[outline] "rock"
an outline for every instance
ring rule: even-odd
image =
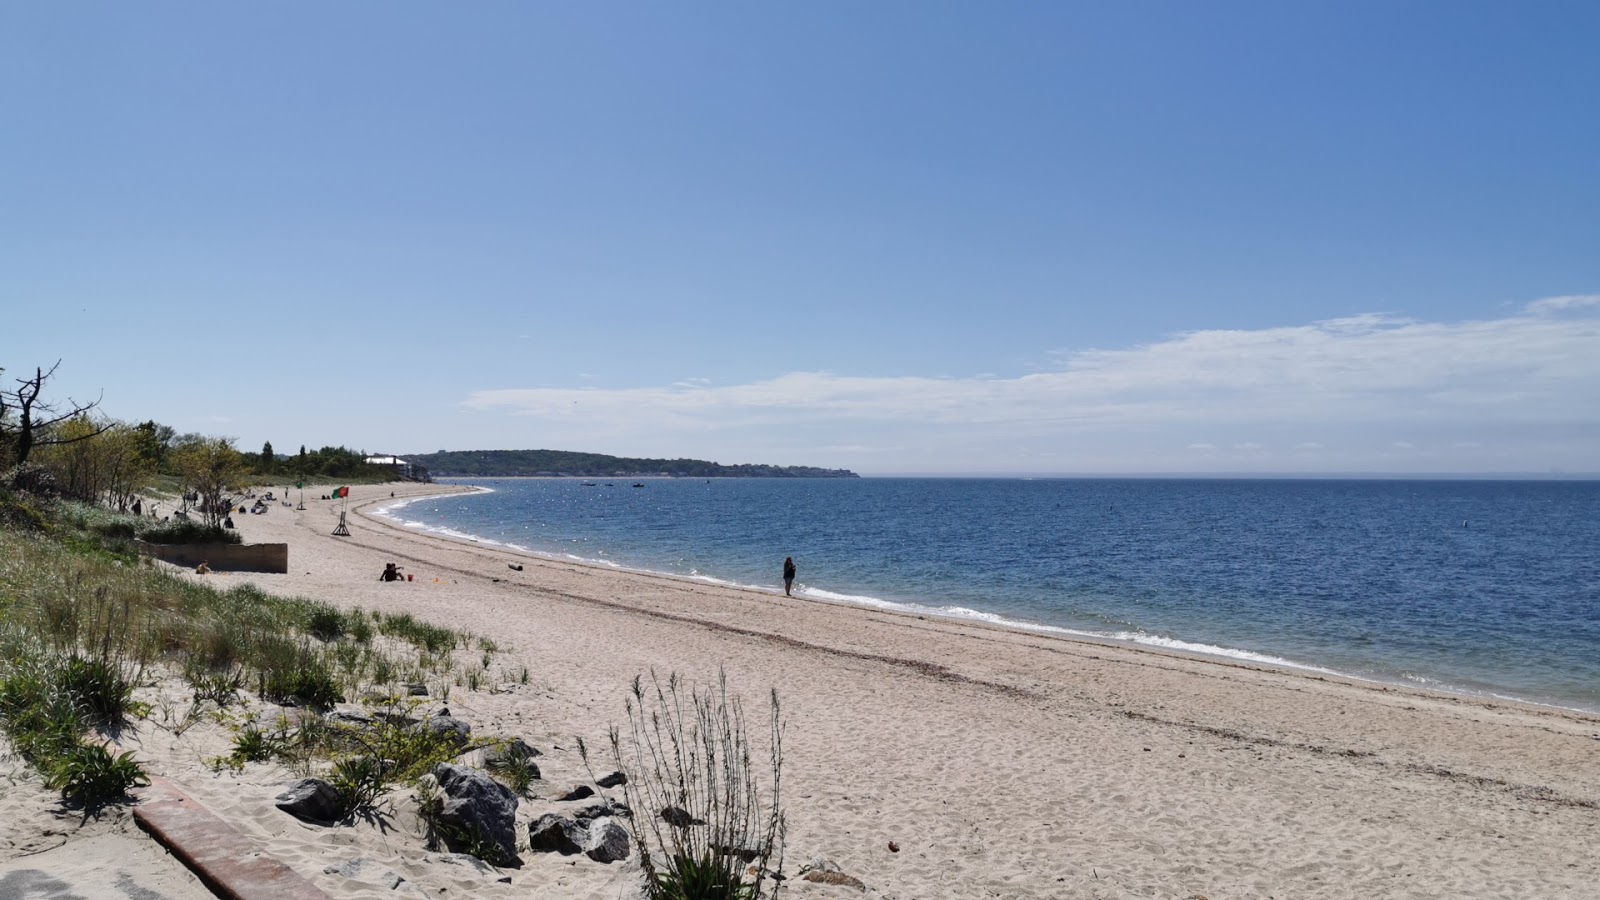
[[[800,869],[801,880],[816,883],[850,886],[865,891],[867,886],[858,879],[845,873],[828,858],[819,856],[814,858]]]
[[[563,855],[571,855],[583,852],[584,846],[588,841],[587,829],[582,825],[566,817],[553,814],[545,814],[529,826],[529,836],[531,849],[537,852],[557,852]]]
[[[760,848],[748,845],[739,846],[733,845],[723,845],[713,843],[713,848],[723,854],[735,857],[746,863],[756,860],[761,854]]]
[[[630,853],[630,839],[626,830],[611,818],[605,817],[591,821],[588,827],[588,839],[584,846],[584,854],[598,862],[607,864],[627,859]]]
[[[627,783],[628,779],[625,773],[617,771],[601,777],[594,782],[600,787],[605,788],[613,788]]]
[[[540,751],[528,744],[519,737],[504,741],[498,741],[486,748],[486,758],[490,760],[499,758],[528,759],[542,755]]]
[[[425,684],[421,683],[409,683],[404,686],[409,696],[428,696],[429,692]]]
[[[841,872],[821,871],[813,871],[801,876],[802,880],[815,883],[838,885],[853,887],[862,891],[866,891],[866,885],[859,879]]]
[[[362,707],[351,704],[338,704],[324,716],[328,722],[332,722],[363,726],[371,724],[373,717]]]
[[[422,721],[417,727],[430,732],[445,739],[458,749],[466,747],[470,740],[471,728],[470,724],[450,716],[446,713],[438,715],[430,716]]]
[[[486,861],[499,865],[518,866],[515,815],[518,802],[513,793],[480,770],[440,763],[431,772],[446,798],[439,809],[440,833],[449,849],[459,852],[464,849],[459,838],[450,832],[465,832],[496,848],[500,854],[500,859]]]
[[[561,802],[585,799],[595,795],[595,791],[587,785],[578,785],[570,791],[563,795],[556,798],[556,802]]]
[[[607,801],[603,803],[588,806],[574,814],[574,818],[581,821],[597,819],[605,817],[616,817],[627,818],[631,817],[631,809],[625,804],[614,801]]]
[[[681,828],[685,828],[694,825],[701,825],[705,824],[703,820],[694,817],[686,811],[678,807],[671,806],[661,809],[660,817],[670,825]]]
[[[329,783],[320,779],[308,778],[294,783],[285,791],[275,798],[276,807],[302,820],[315,824],[331,824],[343,818],[343,812],[340,808],[338,793]]]

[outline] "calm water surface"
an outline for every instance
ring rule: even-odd
[[[796,557],[801,596],[995,621],[1318,669],[1381,680],[1600,711],[1600,482],[1286,481],[1281,480],[683,479],[612,480],[587,487],[578,479],[474,479],[493,493],[424,499],[395,508],[389,514],[416,527],[534,552],[778,590],[783,557]]]

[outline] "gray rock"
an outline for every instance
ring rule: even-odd
[[[694,825],[701,825],[705,824],[704,820],[695,817],[681,808],[674,806],[667,806],[660,811],[659,816],[670,825],[680,828],[684,828]]]
[[[553,814],[546,814],[531,824],[529,828],[530,848],[537,852],[556,852],[566,856],[583,852],[584,846],[588,841],[588,831],[586,827],[566,817]]]
[[[338,704],[325,715],[326,721],[364,726],[370,724],[374,718],[362,707],[354,704]]]
[[[585,799],[595,795],[594,789],[587,785],[578,785],[565,794],[556,798],[556,802],[562,802]]]
[[[495,764],[498,760],[507,759],[525,760],[542,755],[537,749],[529,745],[520,738],[513,738],[508,741],[496,742],[485,748],[485,762],[490,765]]]
[[[471,728],[470,724],[445,714],[426,717],[417,727],[443,737],[450,743],[458,749],[465,748],[470,740]]]
[[[425,684],[421,683],[409,683],[405,685],[406,692],[411,696],[428,696],[429,692]]]
[[[756,860],[761,854],[760,848],[748,845],[713,844],[713,848],[726,855],[735,857],[746,863]]]
[[[604,817],[616,817],[627,818],[631,817],[631,810],[626,804],[615,801],[607,801],[602,803],[590,805],[574,813],[574,817],[580,821],[597,819]]]
[[[618,771],[603,776],[596,780],[596,784],[603,788],[613,788],[627,783],[628,779],[625,773]]]
[[[458,837],[461,833],[475,835],[478,839],[495,847],[501,858],[487,861],[497,865],[518,866],[515,816],[518,800],[511,791],[480,770],[440,763],[431,772],[446,798],[439,809],[440,831],[449,849],[460,852],[465,849]]]
[[[337,791],[327,782],[320,779],[308,778],[296,782],[275,798],[275,806],[303,821],[315,824],[331,824],[343,818]]]
[[[606,863],[618,862],[627,859],[630,853],[630,840],[626,830],[609,817],[594,819],[588,826],[588,840],[584,846],[584,854],[597,862]]]

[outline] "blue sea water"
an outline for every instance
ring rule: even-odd
[[[1600,482],[1078,479],[721,479],[601,480],[591,487],[576,479],[474,479],[491,493],[429,498],[394,507],[387,514],[414,527],[534,552],[779,591],[784,556],[798,562],[798,596],[991,621],[1279,664],[1469,694],[1519,699],[1600,713]]]

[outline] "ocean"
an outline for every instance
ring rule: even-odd
[[[444,479],[488,488],[488,493],[428,498],[390,506],[384,514],[417,529],[532,553],[780,592],[784,557],[798,563],[797,596],[1098,638],[1447,691],[1600,712],[1600,481],[1042,479],[593,479]]]

